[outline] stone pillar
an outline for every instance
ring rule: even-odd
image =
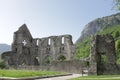
[[[88,73],[90,75],[97,75],[97,66],[96,53],[96,38],[93,34],[91,37],[91,41],[90,54],[90,59],[89,66],[90,64],[89,68]]]

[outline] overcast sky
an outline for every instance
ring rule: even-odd
[[[107,16],[118,12],[116,11],[111,9],[113,5],[112,0],[0,0],[0,43],[2,43],[11,44],[13,39],[13,34],[21,25],[25,23],[28,27],[31,33],[34,38],[39,37],[39,38],[46,37],[54,35],[56,35],[70,34],[74,37],[73,38],[74,43],[79,37],[84,26],[89,22],[97,18]]]

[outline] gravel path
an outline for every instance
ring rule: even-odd
[[[38,79],[34,79],[37,80],[65,80],[78,77],[83,76],[80,74],[71,74],[73,75],[66,76],[56,77],[48,78]],[[85,75],[84,74],[84,76],[85,76]]]

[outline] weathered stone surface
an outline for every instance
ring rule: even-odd
[[[116,65],[116,60],[115,47],[115,43],[113,37],[110,35],[105,35],[101,36],[99,35],[95,35],[97,36],[92,36],[91,44],[90,55],[90,63],[89,74],[95,74],[93,75],[102,74],[117,74],[119,73],[119,69],[117,63]],[[103,60],[105,61],[102,61]]]
[[[4,56],[3,59],[7,61],[9,65],[44,65],[49,64],[53,61],[57,61],[62,59],[71,60],[73,57],[74,49],[74,45],[72,41],[72,37],[71,35],[67,35],[53,36],[42,38],[33,38],[31,34],[30,33],[30,32],[25,24],[23,25],[15,32],[14,31],[14,36],[12,45],[12,49],[11,53],[7,53],[10,55],[6,55],[11,59],[6,59],[5,57],[7,52],[2,54]],[[10,60],[14,59],[12,57],[13,55],[15,60],[13,61]],[[14,52],[14,54],[10,54],[13,52]],[[9,61],[11,61],[10,64]]]
[[[77,73],[81,74],[83,69],[84,68],[80,65],[82,65],[82,61],[80,60],[69,60],[67,61],[53,61],[50,65],[46,66],[47,65],[37,66],[30,66],[24,65],[26,66],[18,66],[17,69],[21,69],[25,70],[23,69],[30,70],[42,70],[40,71],[44,70],[57,71],[59,71],[71,73]]]

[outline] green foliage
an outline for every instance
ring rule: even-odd
[[[51,63],[52,60],[50,56],[47,56],[45,60],[45,62],[47,65]]]
[[[0,69],[6,68],[5,67],[5,65],[3,61],[1,59],[0,62]]]
[[[88,61],[84,61],[86,62],[83,62],[83,67],[88,67],[89,66],[89,62]]]
[[[117,63],[120,64],[120,40],[118,40],[115,42],[115,46],[117,57]]]
[[[113,34],[114,36],[114,38],[116,38],[120,36],[119,33],[119,31],[117,31]]]
[[[66,57],[62,55],[57,59],[60,61],[65,61],[66,59]]]
[[[120,40],[118,40],[115,42],[116,46],[115,44],[116,51],[120,52]]]
[[[90,48],[90,37],[87,38],[83,40],[83,41],[76,44],[76,50],[74,56],[75,59],[85,58],[89,56]]]
[[[106,55],[101,55],[101,64],[105,64],[106,62]]]
[[[120,10],[120,0],[112,0],[114,1],[114,5],[113,8],[119,10]]]
[[[28,70],[0,70],[0,77],[12,77],[17,78],[22,77],[26,77],[39,76],[45,76],[56,75],[65,74],[63,72],[59,72],[47,71],[42,71]]]
[[[35,57],[36,63],[38,65],[40,65],[40,58],[39,57]]]

